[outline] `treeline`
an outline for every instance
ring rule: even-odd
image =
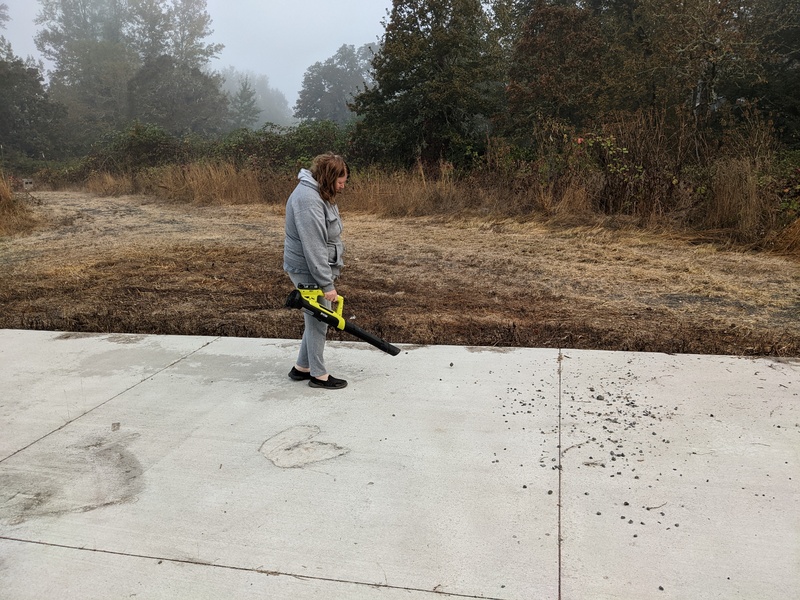
[[[215,76],[202,68],[219,47],[205,42],[211,27],[204,0],[91,0],[81,4],[96,7],[93,29],[71,22],[68,0],[40,0],[43,8],[37,45],[56,65],[48,86],[34,82],[36,69],[7,52],[2,66],[26,84],[39,114],[30,123],[48,125],[8,146],[32,160],[47,148],[57,159],[84,158],[68,172],[78,178],[102,168],[122,172],[178,162],[225,160],[239,169],[292,169],[318,152],[331,149],[345,154],[354,167],[419,173],[422,177],[466,183],[463,189],[496,205],[506,199],[516,212],[583,210],[648,219],[668,217],[687,225],[733,231],[740,240],[763,240],[798,219],[800,205],[800,3],[777,0],[394,0],[379,48],[343,46],[336,56],[307,70],[295,113],[301,125],[271,122],[254,128],[247,80],[240,90],[238,119],[231,119],[231,95],[219,97]],[[469,205],[480,211],[479,197]]]
[[[288,124],[292,118],[284,95],[270,86],[265,76],[240,72],[232,67],[216,73],[208,66],[223,47],[207,40],[213,31],[205,0],[40,0],[34,41],[42,56],[52,65],[45,85],[43,64],[16,56],[11,45],[0,37],[0,137],[4,145],[6,165],[29,167],[36,160],[60,161],[84,155],[108,137],[136,122],[156,125],[174,136],[195,135],[210,139],[240,127],[252,127],[268,122]],[[5,2],[0,5],[0,29],[12,19]]]

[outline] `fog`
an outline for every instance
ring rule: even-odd
[[[292,107],[302,86],[303,76],[307,68],[334,55],[343,44],[359,46],[377,41],[383,33],[383,22],[392,4],[392,0],[340,0],[336,2],[321,0],[302,0],[291,2],[272,0],[207,0],[207,12],[211,16],[214,33],[205,41],[224,44],[225,48],[211,66],[216,69],[232,66],[241,71],[265,75],[269,78],[270,86],[281,91]],[[28,56],[42,59],[32,40],[37,30],[34,20],[39,11],[39,3],[34,0],[2,0],[8,7],[11,20],[4,31],[0,31],[11,43],[15,54],[24,58]]]

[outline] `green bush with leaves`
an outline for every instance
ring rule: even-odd
[[[212,142],[193,136],[188,136],[181,138],[171,135],[158,126],[136,123],[127,129],[107,136],[88,158],[87,165],[91,170],[104,171],[115,173],[134,173],[147,168],[161,166],[174,163],[187,163],[201,158],[207,155],[213,146]]]
[[[238,167],[255,166],[265,169],[292,170],[299,165],[307,165],[315,155],[330,151],[347,155],[348,131],[347,126],[340,126],[331,121],[308,121],[292,127],[268,124],[256,131],[241,129],[232,132],[215,145],[214,156],[234,164]]]

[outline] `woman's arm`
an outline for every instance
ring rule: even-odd
[[[324,209],[320,200],[303,203],[303,206],[295,208],[295,221],[299,237],[303,248],[303,252],[310,272],[315,281],[319,284],[326,296],[331,292],[335,292],[333,272],[329,263],[328,256],[327,224]]]

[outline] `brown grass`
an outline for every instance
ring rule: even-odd
[[[390,218],[433,216],[456,220],[474,216],[493,219],[544,220],[562,226],[577,226],[635,219],[637,225],[645,228],[682,227],[688,216],[704,230],[699,235],[731,243],[768,246],[767,240],[773,238],[774,215],[769,215],[768,201],[758,189],[758,165],[749,159],[720,160],[715,166],[712,188],[708,191],[706,200],[694,206],[683,197],[680,189],[674,191],[675,211],[667,213],[661,211],[665,199],[654,200],[654,205],[629,215],[600,213],[595,210],[604,189],[603,175],[589,170],[556,184],[538,181],[523,169],[516,175],[517,181],[488,182],[478,174],[467,180],[455,181],[452,166],[443,161],[437,172],[427,174],[421,169],[390,173],[369,169],[355,173],[348,184],[348,209],[354,212]],[[134,176],[95,173],[88,180],[86,189],[96,195],[114,197],[135,194],[145,194],[167,201],[201,206],[214,205],[263,203],[282,206],[296,184],[294,175],[238,167],[226,162],[206,162],[162,167],[142,171]]]
[[[776,241],[773,247],[775,252],[800,258],[800,218],[798,218],[781,232],[776,237]]]
[[[172,202],[200,205],[241,204],[268,202],[272,199],[283,197],[294,187],[292,179],[272,173],[265,173],[250,169],[240,169],[229,163],[194,163],[186,165],[173,165],[141,171],[135,175],[127,174],[94,173],[87,179],[86,190],[96,195],[115,197],[142,193]]]
[[[587,217],[593,214],[591,192],[587,187],[576,182],[568,184],[563,192],[557,193],[550,184],[533,184],[507,189],[489,186],[477,176],[471,180],[455,182],[445,162],[434,177],[427,177],[419,171],[397,172],[388,175],[381,172],[368,171],[355,174],[348,187],[347,198],[348,209],[356,212],[390,218],[435,216],[440,218],[459,219],[474,217],[500,219],[515,218],[524,222],[535,215],[541,217],[551,217],[560,222],[585,222]]]
[[[109,196],[116,197],[136,193],[133,177],[129,175],[114,175],[104,172],[91,174],[86,183],[86,189],[92,193],[101,196]]]
[[[447,178],[429,180],[418,172],[396,172],[389,175],[379,172],[368,171],[357,175],[352,180],[348,190],[348,208],[354,211],[372,214],[382,217],[404,217],[443,214],[455,214],[467,209],[468,203],[464,196],[457,191],[451,179]]]
[[[261,200],[261,190],[258,173],[252,170],[238,170],[231,164],[194,163],[189,165],[172,165],[164,169],[159,179],[158,186],[163,190],[159,195],[170,200],[205,205],[223,202],[238,204],[257,202]]]
[[[345,313],[359,325],[395,343],[519,346],[749,355],[800,356],[800,262],[791,258],[732,251],[676,235],[658,234],[616,224],[614,228],[597,225],[564,226],[474,215],[459,218],[425,217],[379,217],[352,209],[358,198],[349,188],[339,200],[345,221],[346,267],[338,289],[346,298]],[[0,257],[0,327],[84,331],[249,336],[298,339],[302,325],[299,313],[282,307],[292,284],[282,270],[283,204],[198,205],[158,202],[151,197],[123,196],[113,199],[77,193],[46,192],[36,210],[49,224],[3,248]],[[352,339],[344,333],[331,332],[332,339]]]

